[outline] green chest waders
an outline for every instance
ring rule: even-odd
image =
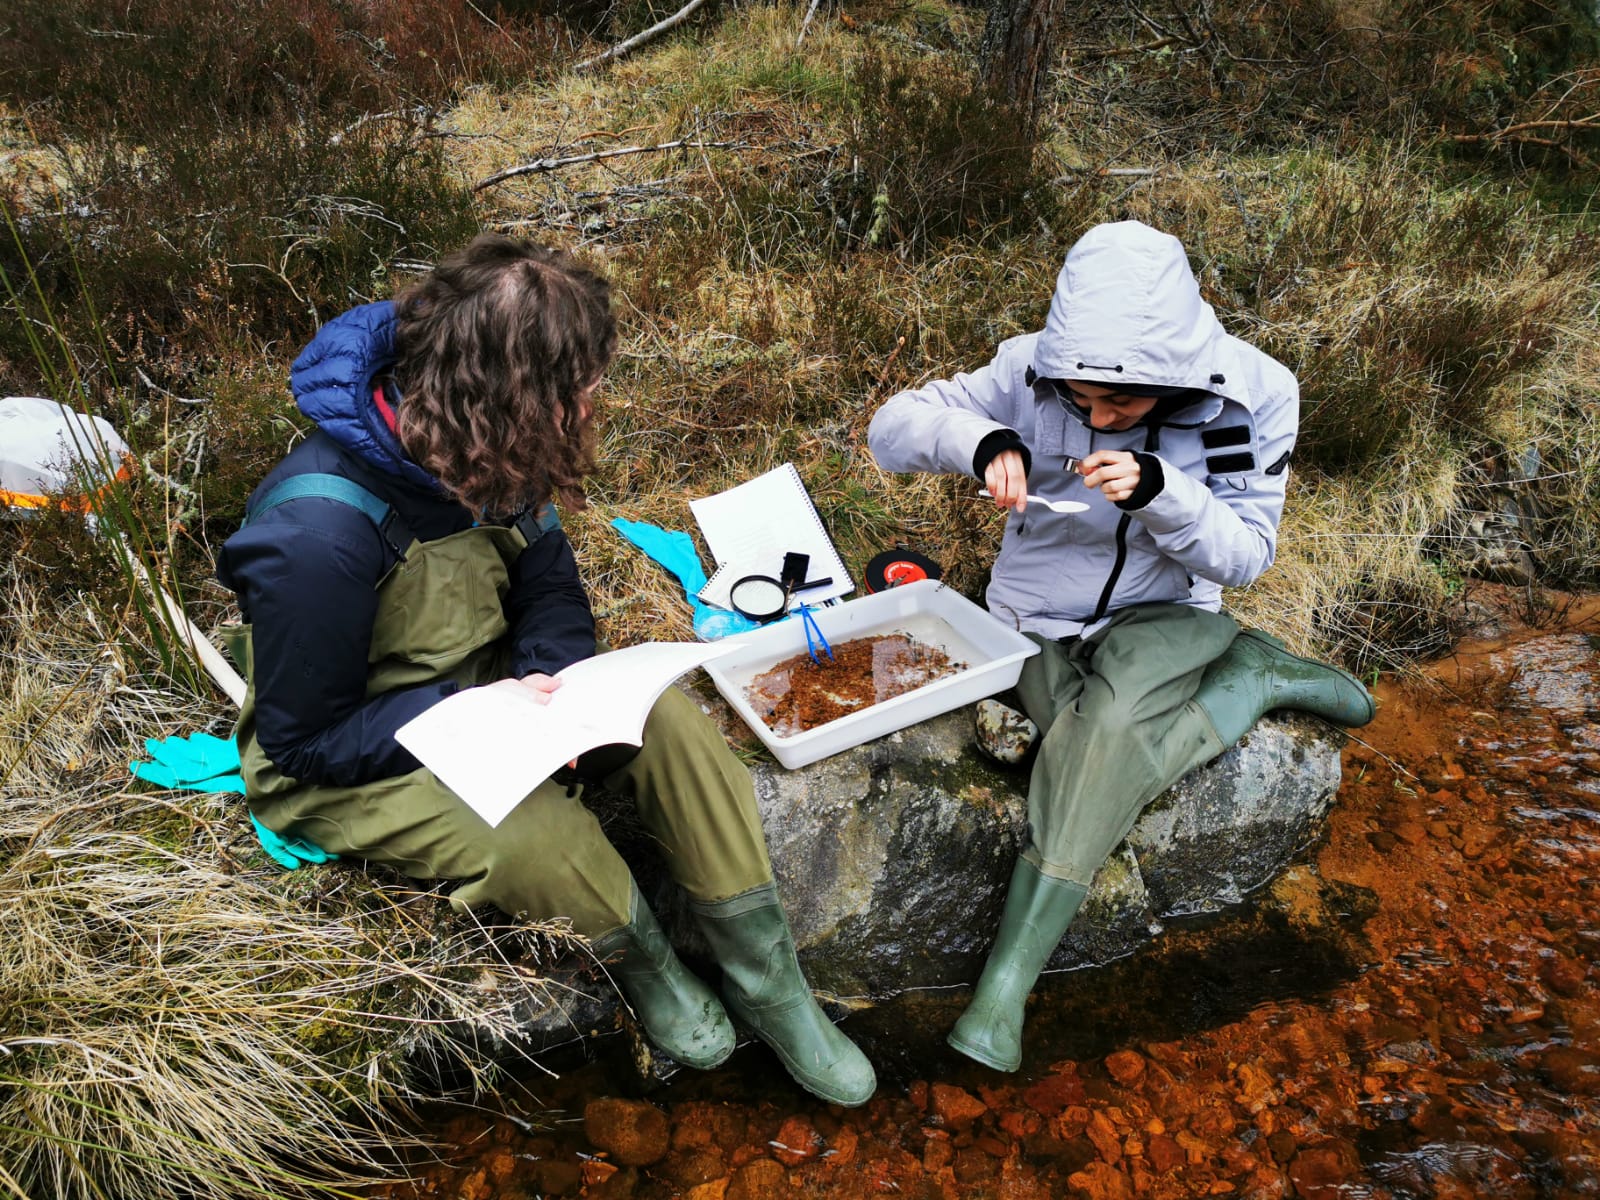
[[[287,776],[261,751],[255,735],[255,693],[252,682],[236,729],[249,806],[262,823],[280,834],[302,836],[331,852],[390,865],[416,879],[456,881],[449,898],[458,905],[490,904],[511,915],[539,919],[569,917],[576,932],[594,937],[628,923],[633,893],[631,873],[581,799],[581,788],[545,781],[493,829],[425,769],[349,787],[302,782]],[[518,529],[486,525],[406,547],[404,558],[381,580],[368,660],[367,696],[448,679],[467,687],[506,677],[510,631],[503,605],[514,561],[528,543]],[[681,692],[668,688],[649,715],[643,750],[600,782],[634,801],[676,879],[693,898],[710,901],[733,896],[772,879],[749,775],[714,726]],[[253,677],[250,629],[239,628],[229,646]]]

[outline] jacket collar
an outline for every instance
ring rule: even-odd
[[[396,315],[393,303],[388,301],[359,306],[326,323],[292,364],[290,380],[292,392],[301,410],[331,438],[371,467],[434,493],[444,492],[437,480],[407,456],[395,433],[379,410],[372,394],[378,382],[394,366]]]

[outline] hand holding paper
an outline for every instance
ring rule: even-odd
[[[665,688],[680,675],[735,647],[734,642],[712,643],[648,643],[574,663],[550,679],[553,688],[513,679],[464,690],[437,704],[396,731],[396,739],[492,826],[498,825],[516,805],[559,768],[595,746],[617,743],[640,744],[650,709]]]

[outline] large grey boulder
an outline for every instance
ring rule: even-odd
[[[762,754],[751,767],[776,874],[808,976],[816,990],[845,1007],[867,1007],[909,989],[971,983],[982,969],[1026,825],[1026,771],[994,763],[975,749],[971,706],[797,770],[787,771]],[[1311,717],[1284,713],[1264,719],[1242,743],[1184,779],[1145,810],[1126,842],[1100,872],[1088,901],[1049,966],[1066,969],[1111,961],[1131,953],[1160,931],[1163,919],[1225,908],[1270,881],[1313,836],[1338,787],[1341,735]],[[614,1027],[615,994],[590,966],[558,974],[546,1008],[533,1022],[539,1045]],[[619,808],[605,811],[609,834],[621,845],[677,943],[691,960],[705,949],[676,889],[649,865],[657,860],[631,817]],[[697,697],[733,737],[743,729],[714,694]]]

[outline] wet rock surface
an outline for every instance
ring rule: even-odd
[[[1314,857],[1280,874],[1247,904],[1200,923],[1182,922],[1131,959],[1046,980],[1031,1002],[1023,1071],[1013,1077],[982,1070],[940,1047],[965,993],[921,993],[852,1017],[846,1025],[879,1064],[881,1087],[867,1107],[849,1112],[813,1102],[785,1081],[764,1048],[741,1051],[725,1071],[684,1074],[652,1099],[670,1126],[670,1151],[650,1167],[623,1167],[570,1123],[596,1095],[616,1096],[624,1081],[597,1066],[501,1095],[502,1111],[441,1110],[434,1129],[455,1150],[391,1197],[535,1195],[727,1200],[736,1196],[907,1196],[941,1200],[1217,1196],[1391,1200],[1584,1197],[1600,1194],[1600,971],[1592,949],[1600,928],[1600,748],[1592,706],[1600,690],[1600,650],[1570,631],[1459,657],[1430,681],[1387,687],[1378,720],[1345,753],[1345,784]]]

